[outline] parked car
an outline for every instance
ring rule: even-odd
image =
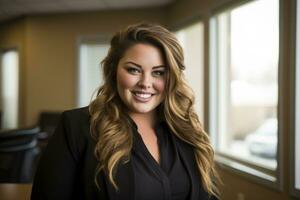
[[[254,155],[265,158],[273,159],[276,157],[277,153],[277,134],[278,126],[277,119],[275,118],[270,118],[266,120],[265,120],[262,125],[261,125],[253,132],[248,135],[245,140],[248,147],[249,152]]]

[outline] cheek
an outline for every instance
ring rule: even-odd
[[[165,87],[165,80],[160,80],[156,82],[155,86],[156,90],[162,93],[163,91],[164,93]]]
[[[136,83],[136,80],[131,76],[127,74],[120,72],[120,74],[119,72],[117,76],[118,88],[121,89],[129,89],[133,87]]]

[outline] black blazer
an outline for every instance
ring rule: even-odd
[[[32,200],[41,199],[45,200],[48,199],[62,200],[73,199],[83,199],[90,200],[94,199],[101,200],[133,200],[135,192],[134,189],[134,182],[133,169],[130,162],[119,165],[115,176],[115,180],[119,188],[118,192],[114,189],[107,176],[102,173],[97,177],[100,187],[100,191],[95,184],[95,173],[97,161],[94,155],[95,142],[90,135],[90,128],[88,108],[84,108],[67,111],[62,114],[60,122],[54,134],[50,140],[47,147],[40,160],[34,180],[31,198]],[[208,195],[204,190],[201,184],[199,175],[196,164],[192,147],[176,137],[175,141],[179,152],[182,157],[192,182],[192,184],[190,200],[206,200],[210,199]]]

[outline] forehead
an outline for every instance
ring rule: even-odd
[[[132,46],[128,49],[125,51],[124,56],[120,59],[120,64],[127,62],[133,62],[138,64],[144,67],[150,67],[162,65],[165,65],[162,53],[159,48],[155,47],[154,45],[148,44],[139,43]]]

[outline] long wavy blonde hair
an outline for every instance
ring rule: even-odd
[[[185,67],[183,63],[184,58],[182,49],[174,35],[169,31],[161,26],[153,24],[142,23],[130,26],[116,33],[112,38],[108,54],[102,62],[104,83],[97,92],[97,96],[95,100],[90,103],[89,110],[91,117],[91,134],[96,139],[95,155],[98,160],[97,174],[103,171],[108,177],[113,186],[118,189],[117,184],[114,179],[118,164],[130,161],[131,152],[133,141],[133,137],[131,124],[126,114],[125,107],[118,94],[117,89],[116,73],[118,64],[127,49],[138,43],[144,43],[156,46],[162,53],[167,69],[165,95],[165,99],[159,106],[160,113],[165,120],[172,131],[176,136],[193,147],[195,158],[204,188],[209,194],[218,196],[218,189],[216,185],[218,177],[214,164],[214,152],[210,143],[209,138],[202,126],[194,109],[194,95],[184,78],[183,71]],[[97,178],[95,178],[96,184],[98,185]]]

